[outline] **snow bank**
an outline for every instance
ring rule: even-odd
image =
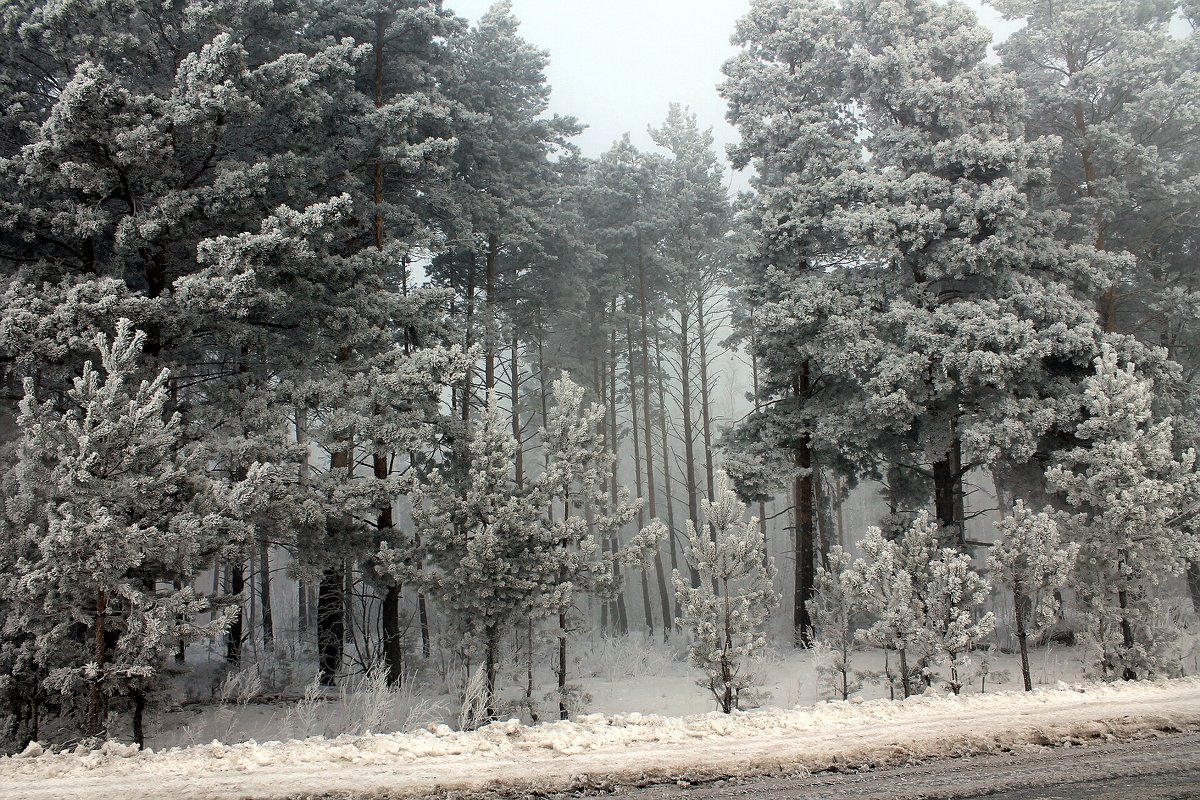
[[[160,798],[214,800],[235,797],[274,798],[318,795],[403,797],[488,788],[523,789],[564,789],[677,780],[697,781],[736,775],[893,763],[1027,745],[1200,727],[1200,678],[1148,683],[1075,686],[1026,693],[1008,692],[960,697],[931,693],[904,701],[839,702],[789,710],[765,709],[725,716],[717,713],[675,718],[636,714],[583,716],[575,720],[526,727],[514,720],[460,733],[440,724],[414,733],[226,745],[219,743],[152,753],[112,744],[93,752],[47,753],[35,748],[0,761],[0,798]]]

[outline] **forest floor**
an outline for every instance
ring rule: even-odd
[[[318,736],[329,738],[350,734],[409,732],[435,723],[460,727],[468,676],[447,667],[436,651],[429,660],[414,660],[400,690],[388,690],[380,675],[350,675],[333,691],[312,686],[311,658],[288,656],[275,661],[262,660],[238,672],[228,672],[219,652],[209,653],[199,648],[189,654],[190,675],[176,687],[177,704],[151,714],[146,725],[147,746],[160,750],[220,741],[225,744]],[[686,646],[633,635],[579,642],[571,659],[572,717],[590,713],[677,716],[702,714],[715,709],[713,695],[696,683],[700,673],[687,662]],[[819,669],[830,657],[822,652],[769,649],[750,666],[754,689],[742,697],[742,708],[807,706],[841,697],[835,691],[836,678]],[[498,674],[499,718],[517,718],[526,724],[557,718],[557,698],[552,692],[555,680],[544,654],[535,659],[534,689],[528,692],[528,664],[516,650]],[[965,695],[1022,687],[1018,655],[996,651],[971,655],[972,665],[962,673]],[[1031,675],[1034,687],[1049,687],[1084,680],[1084,649],[1053,643],[1031,651]],[[856,695],[863,699],[889,698],[895,693],[883,678],[886,665],[882,650],[867,649],[854,653],[852,669],[866,675]],[[1200,676],[1200,639],[1190,632],[1179,639],[1180,673]],[[129,741],[128,719],[117,719],[110,735]],[[944,675],[938,675],[933,685],[944,691]],[[309,671],[294,670],[294,663],[310,663]]]
[[[694,683],[695,673],[674,658],[658,663],[629,651],[606,660],[592,652],[594,672],[582,685],[593,696],[588,711],[568,721],[528,726],[516,718],[471,731],[453,730],[436,698],[411,696],[402,723],[383,719],[379,696],[367,691],[332,698],[278,703],[236,702],[189,706],[171,715],[194,714],[193,726],[227,726],[226,742],[177,746],[168,742],[181,736],[170,715],[156,720],[159,730],[148,751],[112,742],[97,749],[0,758],[0,798],[227,800],[231,798],[383,798],[470,795],[523,796],[559,791],[597,791],[667,782],[694,785],[737,777],[812,773],[924,762],[929,759],[1135,737],[1158,731],[1200,730],[1200,677],[1131,684],[1077,684],[1079,653],[1063,647],[1034,655],[1045,665],[1041,677],[1052,678],[1057,657],[1058,682],[1026,694],[1010,688],[1020,677],[999,655],[992,660],[986,694],[979,691],[983,675],[975,674],[969,693],[956,697],[936,688],[904,701],[889,701],[884,686],[870,685],[863,700],[827,701],[827,679],[816,675],[812,654],[777,656],[757,665],[771,695],[761,707],[728,716],[711,712],[711,700]],[[368,722],[409,732],[287,738],[295,728],[365,726]],[[518,669],[508,676],[508,694],[519,694]],[[262,725],[261,738],[232,743]],[[861,668],[870,668],[872,654],[863,654]]]

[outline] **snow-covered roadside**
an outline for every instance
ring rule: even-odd
[[[897,762],[918,759],[1155,730],[1200,728],[1200,678],[1151,683],[1068,687],[1031,693],[998,693],[957,698],[938,694],[897,702],[828,703],[795,710],[767,709],[728,716],[713,714],[674,718],[639,715],[590,716],[528,728],[512,721],[461,734],[442,726],[419,733],[193,747],[158,753],[138,753],[116,746],[85,754],[66,753],[0,759],[0,798],[157,798],[188,799],[410,796],[493,787],[555,789],[682,779],[694,781],[726,776]]]

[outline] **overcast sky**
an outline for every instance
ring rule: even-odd
[[[552,111],[573,115],[589,127],[578,140],[585,155],[598,156],[625,132],[630,132],[637,147],[651,148],[646,126],[661,124],[672,101],[689,106],[704,127],[713,126],[719,149],[736,139],[736,132],[724,121],[725,106],[716,89],[723,62],[735,53],[729,42],[736,20],[748,10],[750,0],[512,0],[524,39],[550,51],[549,80],[553,88]],[[473,22],[490,6],[493,0],[446,0],[446,5]],[[977,1],[968,1],[994,30],[1009,30],[1009,26]]]

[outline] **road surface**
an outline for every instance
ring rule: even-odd
[[[888,800],[1116,800],[1195,800],[1200,797],[1200,734],[1191,733],[1079,746],[1043,748],[1021,752],[935,761],[921,765],[859,773],[777,778],[700,786],[662,786],[627,792],[615,797],[643,800]]]

